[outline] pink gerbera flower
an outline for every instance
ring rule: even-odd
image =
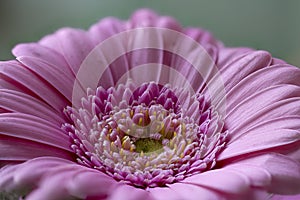
[[[182,28],[172,17],[160,16],[145,8],[134,13],[129,21],[123,21],[113,18],[105,18],[86,31],[66,27],[34,43],[17,45],[13,50],[16,60],[0,62],[0,182],[0,191],[11,192],[29,200],[90,199],[171,200],[226,199],[296,199],[300,191],[300,70],[272,57],[268,52],[242,48],[227,48],[204,30],[196,28]]]

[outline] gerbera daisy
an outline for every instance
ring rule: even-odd
[[[283,199],[296,198],[300,191],[300,69],[274,58],[267,52],[244,48],[232,48],[226,47],[205,30],[197,28],[183,28],[174,18],[158,15],[147,8],[135,12],[127,22],[112,18],[105,18],[86,31],[78,29],[64,28],[51,35],[46,36],[36,43],[20,44],[13,49],[16,60],[0,62],[0,182],[0,191],[17,193],[21,198],[32,200],[86,199],[171,200],[226,199]]]

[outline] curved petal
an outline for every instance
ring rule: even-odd
[[[72,73],[65,73],[65,71],[64,70],[60,70],[59,66],[55,66],[51,64],[48,64],[39,59],[32,57],[21,56],[16,59],[23,64],[28,68],[33,71],[41,77],[51,85],[58,91],[70,102],[72,101],[72,94],[75,77]]]
[[[239,122],[235,127],[230,130],[232,135],[237,135],[238,131],[240,131],[240,133],[244,133],[241,131],[244,131],[261,122],[262,122],[282,116],[289,116],[298,115],[299,117],[300,107],[298,107],[298,106],[300,102],[300,97],[292,97],[294,98],[284,99],[282,100],[277,102],[270,105],[265,105],[267,106],[263,108],[250,116],[246,116],[243,118],[239,118]]]
[[[182,200],[183,198],[174,191],[172,190],[168,187],[156,187],[152,188],[149,188],[147,189],[149,192],[151,196],[154,200],[163,200],[167,199],[178,200]]]
[[[218,157],[218,161],[219,160],[229,159],[237,156],[241,157],[243,155],[260,151],[271,151],[271,152],[283,150],[285,155],[296,150],[299,148],[297,145],[300,141],[300,116],[291,116],[289,117],[281,117],[262,123],[260,123],[252,128],[245,131],[241,131],[241,133],[228,142],[227,146],[221,153]],[[291,144],[295,144],[294,146],[289,146],[288,150],[280,149]]]
[[[17,113],[22,113],[35,116],[46,120],[50,122],[59,126],[63,123],[65,122],[63,118],[60,113],[59,113],[54,110],[50,106],[46,104],[42,101],[27,94],[20,92],[14,90],[0,89],[0,95],[1,103],[0,108],[4,109],[7,111]]]
[[[229,64],[233,64],[236,60],[238,60],[245,55],[250,53],[254,51],[253,49],[244,47],[233,48],[227,47],[223,47],[225,48],[219,49],[218,53],[218,57],[217,62],[216,64],[219,69],[221,69],[226,66],[228,67]]]
[[[112,36],[125,30],[125,23],[122,21],[116,18],[110,17],[108,17],[101,20],[97,23],[90,27],[89,31],[88,31],[92,41],[93,42],[95,46],[96,45],[100,43],[106,39]]]
[[[0,75],[4,76],[9,83],[13,82],[13,86],[17,85],[20,89],[17,91],[30,91],[29,95],[33,94],[35,98],[40,98],[56,110],[60,112],[66,107],[69,103],[58,91],[46,82],[43,79],[32,72],[19,63],[14,61],[9,62],[0,62]],[[6,84],[3,89],[8,89],[10,88],[5,88]]]
[[[223,200],[227,199],[225,194],[215,191],[196,185],[189,184],[183,183],[175,183],[169,185],[170,189],[174,191],[176,193],[182,198],[180,199],[189,200],[209,199],[221,199],[219,200],[225,199]],[[168,199],[170,198],[165,198]]]
[[[21,139],[13,137],[2,135],[0,135],[0,167],[10,164],[13,164],[29,160],[37,157],[48,156],[52,156],[62,158],[69,160],[74,160],[74,156],[73,152],[67,151],[63,149],[54,147],[53,146],[40,143],[29,140]]]
[[[274,195],[268,200],[298,200],[300,199],[300,195]]]
[[[232,110],[236,105],[246,97],[250,96],[255,93],[271,86],[280,85],[293,85],[300,86],[300,70],[295,67],[288,65],[275,65],[265,68],[263,68],[253,73],[242,80],[236,85],[227,93],[226,98],[227,107],[228,111]]]
[[[90,52],[94,46],[91,41],[91,40],[88,36],[87,32],[84,31],[80,29],[64,28],[62,28],[52,35],[47,36],[41,39],[38,43],[42,45],[57,51],[62,55],[63,55],[67,62],[70,67],[71,67],[74,74],[77,74],[81,64],[86,57]]]
[[[0,115],[0,135],[8,136],[23,139],[32,141],[48,145],[71,152],[70,145],[71,147],[71,142],[67,134],[64,133],[63,130],[44,119],[29,115],[20,113],[4,113]],[[13,147],[16,148],[21,148],[23,147]],[[22,150],[20,149],[20,153]]]
[[[245,164],[255,166],[263,169],[267,171],[271,176],[271,183],[268,185],[267,190],[270,193],[287,195],[291,195],[300,193],[300,162],[294,160],[286,156],[280,154],[270,153],[268,154],[263,154],[252,157],[245,157],[239,160],[234,161],[237,164]]]
[[[72,75],[74,76],[70,67],[63,56],[63,55],[59,54],[55,49],[51,49],[41,45],[37,43],[27,43],[23,44],[19,44],[14,47],[12,51],[13,55],[17,57],[17,58],[22,56],[31,57],[41,60],[45,63],[50,64],[54,68],[58,70],[64,72],[62,73]]]
[[[42,157],[33,159],[22,164],[5,167],[0,170],[0,175],[4,178],[0,180],[0,189],[8,191],[14,190],[21,191],[33,190],[25,197],[29,200],[38,200],[42,199],[49,200],[61,200],[77,198],[84,199],[88,197],[106,197],[110,195],[117,184],[115,180],[99,171],[82,166],[67,160],[51,157]]]
[[[271,63],[271,59],[272,59],[271,55],[267,52],[261,51],[253,51],[255,52],[250,52],[246,54],[239,59],[234,62],[229,64],[221,69],[222,78],[223,78],[226,91],[230,91],[231,87],[232,88],[243,79],[259,69],[269,66]]]
[[[126,200],[142,200],[140,199],[147,200],[152,200],[152,199],[149,192],[145,190],[128,185],[124,184],[119,184],[118,186],[109,197],[107,200],[117,200],[124,199],[125,196],[126,198]]]
[[[42,157],[38,158],[32,159],[24,163],[10,166],[6,166],[0,169],[0,173],[1,177],[0,182],[0,189],[8,191],[14,190],[18,191],[27,190],[35,188],[40,180],[44,175],[48,171],[59,166],[73,163],[73,162],[59,158],[49,157]]]
[[[260,91],[254,93],[238,103],[238,104],[227,113],[225,121],[226,121],[226,126],[231,133],[233,139],[243,133],[243,130],[251,128],[246,122],[251,118],[259,113],[262,114],[264,109],[269,107],[273,107],[273,104],[277,104],[278,102],[296,98],[300,96],[300,87],[292,85],[276,85],[278,86],[273,86]],[[272,119],[273,118],[268,118],[261,116],[261,122]],[[277,117],[281,117],[284,115],[279,108]],[[294,112],[296,115],[300,113],[300,109],[299,112]]]
[[[184,183],[188,183],[208,188],[218,191],[222,193],[225,193],[233,195],[239,195],[246,194],[249,192],[250,188],[250,181],[246,176],[236,172],[224,169],[217,169],[209,171],[199,174],[194,175],[190,177],[189,177],[182,181]]]

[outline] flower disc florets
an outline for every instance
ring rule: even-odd
[[[75,124],[66,124],[62,127],[68,132],[73,141],[72,148],[78,157],[78,161],[82,164],[99,170],[113,177],[117,180],[141,187],[150,187],[161,186],[181,180],[196,173],[211,169],[214,165],[216,154],[224,145],[226,133],[210,132],[209,125],[220,126],[220,123],[212,123],[213,120],[218,121],[217,114],[210,108],[203,96],[199,95],[190,96],[185,90],[176,88],[172,89],[168,86],[162,86],[153,82],[146,83],[139,87],[130,82],[125,85],[119,85],[116,89],[112,87],[106,90],[100,86],[95,92],[89,89],[87,98],[82,98],[82,108],[74,108],[68,107],[65,111]],[[189,105],[187,110],[183,108],[183,104]],[[214,131],[221,128],[214,127]]]

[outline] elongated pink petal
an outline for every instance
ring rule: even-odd
[[[35,74],[27,69],[19,63],[17,62],[13,62],[5,63],[7,62],[4,62],[0,63],[0,75],[2,75],[9,79],[9,82],[17,82],[12,85],[14,85],[18,84],[22,91],[24,87],[25,88],[35,95],[35,97],[42,99],[44,101],[56,110],[60,112],[68,105],[68,101],[61,95],[57,92],[57,90],[50,85],[45,82],[45,81]]]
[[[0,188],[8,191],[13,190],[22,190],[36,187],[44,174],[48,171],[59,166],[67,164],[72,164],[72,162],[61,158],[49,157],[42,158],[37,158],[33,159],[21,164],[10,166],[5,167],[0,169],[1,178],[0,181]]]
[[[49,64],[54,68],[59,71],[63,71],[64,74],[72,74],[72,72],[71,68],[68,64],[63,56],[54,49],[48,48],[37,43],[28,43],[24,44],[19,44],[14,47],[12,51],[12,52],[17,58],[23,56],[28,57],[32,57],[41,60],[45,63]],[[72,78],[70,77],[65,77],[68,78]]]
[[[274,103],[275,104],[281,101],[289,99],[297,98],[300,94],[300,87],[291,85],[280,85],[276,86],[273,86],[257,92],[245,98],[239,103],[235,105],[235,107],[230,110],[226,117],[226,125],[229,130],[231,130],[232,137],[238,137],[245,129],[250,128],[245,122],[253,116],[255,116],[259,113],[264,113],[260,111],[262,111],[268,107],[272,107]],[[277,117],[282,116],[283,112],[279,112]],[[270,120],[272,118],[265,118],[266,120]],[[300,114],[300,110],[298,114],[296,111],[295,115]],[[243,111],[247,110],[247,112]]]
[[[300,162],[294,160],[286,156],[280,154],[271,153],[267,154],[263,154],[258,156],[242,159],[236,162],[238,164],[246,164],[259,167],[265,169],[271,176],[271,184],[267,188],[268,192],[271,193],[290,195],[300,193]]]
[[[243,174],[244,175],[250,180],[250,184],[252,187],[261,188],[263,188],[262,189],[267,187],[271,184],[272,178],[270,173],[265,169],[254,165],[248,164],[242,164],[236,163],[238,164],[231,164],[227,166],[225,166],[225,169]]]
[[[116,18],[110,17],[109,17],[101,20],[90,28],[88,32],[94,45],[98,45],[99,43],[112,36],[125,30],[125,26],[124,22]]]
[[[249,75],[250,74],[262,68],[269,66],[271,62],[271,57],[269,53],[261,51],[254,51],[256,52],[251,52],[242,57],[238,60],[237,60],[229,66],[224,66],[221,70],[222,77],[224,81],[225,89],[228,91],[232,88],[243,79]]]
[[[226,47],[225,47],[218,51],[218,55],[217,64],[216,64],[219,69],[221,69],[224,67],[229,67],[226,65],[232,64],[239,59],[250,52],[253,52],[254,50],[250,48],[242,47],[235,48],[231,47],[232,48]]]
[[[213,190],[217,190],[217,191],[233,195],[237,195],[246,194],[249,192],[251,184],[250,181],[245,175],[228,170],[224,169],[217,169],[209,171],[208,171],[204,173],[194,175],[190,177],[189,177],[182,181],[183,183],[187,183],[194,184],[200,186],[209,188]]]
[[[300,109],[297,105],[299,105],[300,101],[300,97],[292,97],[294,98],[286,99],[277,102],[270,105],[268,105],[250,116],[247,116],[243,118],[239,118],[240,123],[236,126],[234,128],[232,131],[232,135],[235,135],[235,133],[239,128],[241,132],[259,123],[264,121],[266,119],[272,119],[277,118],[280,116],[287,116],[299,115]]]
[[[28,57],[22,56],[17,58],[20,62],[40,76],[57,90],[70,102],[72,101],[72,94],[75,77],[72,73],[68,72],[67,73],[59,68],[54,66],[50,64],[44,63],[42,60],[31,57]]]
[[[224,194],[208,189],[207,188],[196,185],[181,183],[177,183],[169,185],[170,189],[172,190],[181,197],[181,199],[189,200],[208,199],[225,199],[226,194]]]
[[[64,133],[62,129],[43,119],[29,115],[25,114],[17,113],[4,113],[0,115],[0,134],[2,135],[14,137],[49,145],[55,147],[68,151],[71,151],[70,147],[71,143],[68,136]],[[21,147],[15,147],[18,148],[23,148]]]
[[[300,199],[300,195],[275,195],[271,197],[270,200],[298,200]]]
[[[122,199],[126,197],[127,200],[142,200],[140,199],[147,200],[152,200],[151,196],[150,198],[150,194],[148,191],[124,184],[120,184],[114,191],[108,199],[109,200],[118,200]]]
[[[0,89],[0,93],[1,105],[0,107],[10,112],[21,113],[22,113],[35,116],[44,119],[53,123],[59,126],[64,122],[64,118],[62,117],[60,112],[57,112],[52,108],[48,105],[42,101],[27,94],[19,92],[14,90]]]
[[[56,200],[64,200],[71,197],[80,198],[109,196],[110,192],[109,188],[114,189],[116,186],[117,182],[106,175],[97,171],[60,158],[50,157],[40,157],[42,158],[37,158],[18,165],[5,167],[0,170],[0,175],[4,178],[0,180],[0,188],[4,188],[8,191],[13,190],[21,190],[33,188],[37,188],[25,198],[31,200],[35,199]]]
[[[154,200],[164,200],[168,198],[168,199],[177,200],[182,200],[183,198],[183,197],[179,195],[176,191],[173,190],[168,187],[156,187],[154,188],[150,188],[146,189],[150,192],[150,194]]]
[[[269,151],[271,152],[276,151],[280,151],[280,147],[284,147],[294,143],[295,147],[290,146],[288,151],[292,152],[299,148],[296,145],[299,141],[300,133],[300,117],[279,117],[279,118],[272,120],[259,124],[251,129],[241,132],[241,134],[229,142],[227,148],[222,151],[218,158],[220,160],[231,158],[236,156],[240,156],[244,154],[254,153],[260,151]],[[284,153],[288,153],[287,149]],[[278,149],[273,149],[276,147]],[[259,140],[256,138],[260,138]],[[263,135],[263,137],[260,136]]]
[[[93,45],[87,33],[79,29],[64,28],[59,30],[54,34],[43,38],[39,41],[40,44],[50,48],[57,51],[64,56],[69,66],[71,67],[74,74],[77,74],[78,70],[79,69],[81,64],[88,54],[89,54],[93,47]]]
[[[228,92],[226,96],[226,100],[228,105],[227,107],[229,111],[241,101],[246,97],[250,96],[257,92],[273,85],[285,85],[287,84],[300,86],[300,72],[297,68],[287,65],[275,65],[265,68],[261,69],[253,73],[242,80]]]
[[[73,160],[74,158],[74,154],[68,150],[63,150],[65,149],[58,148],[39,142],[35,142],[31,140],[23,139],[2,135],[0,135],[0,167],[1,167],[7,164],[15,164],[19,162],[23,162],[37,157],[48,156],[52,156],[62,158],[69,160]]]

